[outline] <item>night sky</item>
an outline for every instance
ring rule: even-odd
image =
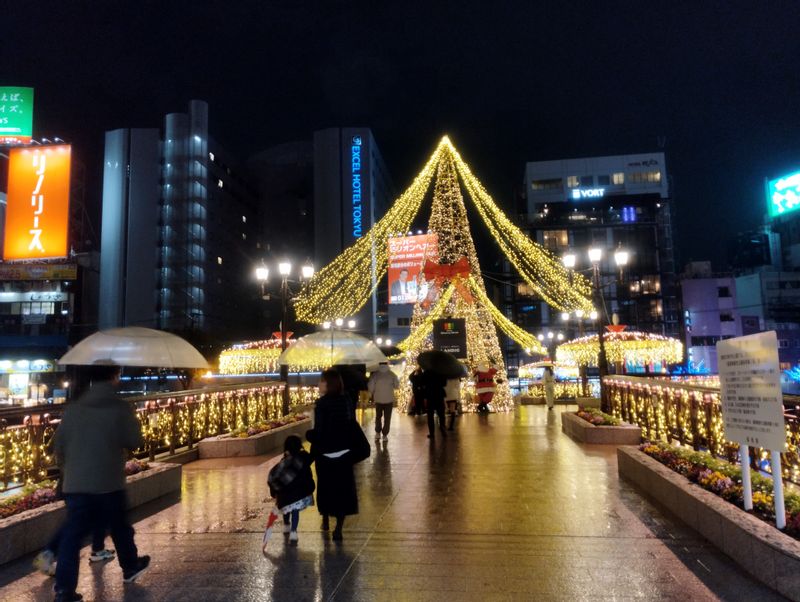
[[[159,127],[164,113],[184,111],[190,97],[209,101],[212,134],[240,158],[277,143],[309,138],[314,129],[341,124],[372,127],[399,190],[407,185],[443,133],[448,133],[497,200],[510,210],[521,186],[525,161],[652,151],[664,140],[673,187],[679,259],[725,259],[724,242],[731,233],[759,225],[764,211],[763,179],[800,167],[800,9],[796,2],[677,1],[663,2],[394,2],[222,1],[44,2],[8,2],[3,9],[0,42],[0,85],[27,85],[36,88],[35,135],[68,139],[88,164],[92,198],[100,199],[103,132],[116,127]]]

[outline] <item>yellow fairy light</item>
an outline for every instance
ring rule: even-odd
[[[408,231],[435,176],[438,184],[442,178],[448,179],[447,188],[458,187],[457,176],[461,176],[466,189],[482,218],[505,254],[523,278],[545,301],[563,312],[581,309],[591,312],[591,286],[582,275],[568,272],[557,257],[524,235],[502,212],[472,173],[448,139],[444,137],[412,184],[394,203],[386,215],[363,236],[314,276],[299,297],[295,306],[298,320],[318,324],[339,317],[353,315],[364,306],[386,272],[388,264],[387,239],[394,234]],[[445,236],[439,238],[439,244],[465,248],[472,245],[468,230],[443,230]],[[463,199],[454,219],[448,218],[444,221],[468,227]],[[479,273],[475,260],[467,253],[474,273]],[[435,231],[436,212],[432,209],[431,230]],[[449,192],[438,197],[447,198]],[[469,245],[462,239],[469,238]]]
[[[612,364],[629,362],[637,365],[656,364],[672,364],[681,362],[683,358],[683,344],[676,339],[649,333],[633,331],[609,332],[604,334],[604,343],[607,360]],[[556,351],[557,360],[564,363],[583,366],[598,366],[599,344],[598,334],[575,339],[559,345]]]

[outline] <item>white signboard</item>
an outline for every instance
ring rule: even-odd
[[[773,331],[720,341],[716,346],[717,350],[725,435],[727,439],[743,445],[781,451],[785,451],[786,441],[780,378],[777,335]]]

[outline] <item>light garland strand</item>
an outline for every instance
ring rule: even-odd
[[[607,332],[604,336],[604,344],[608,361],[615,364],[629,362],[637,365],[658,364],[671,364],[680,363],[683,359],[683,345],[679,340],[661,335],[635,331],[625,331],[621,332]],[[598,335],[594,334],[569,341],[558,346],[556,353],[557,361],[573,365],[588,366],[598,366],[599,340]]]

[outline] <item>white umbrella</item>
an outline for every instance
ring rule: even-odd
[[[138,327],[128,327],[105,330],[91,335],[77,344],[58,361],[63,365],[80,365],[113,364],[121,366],[163,368],[189,368],[208,369],[208,364],[204,358],[193,346],[183,339],[173,334],[157,330]]]
[[[338,365],[351,365],[364,364],[368,370],[375,370],[381,362],[388,362],[388,360],[375,343],[365,338],[347,331],[335,331],[331,330],[314,333],[300,338],[282,353],[279,359],[279,364],[308,369],[318,369]]]

